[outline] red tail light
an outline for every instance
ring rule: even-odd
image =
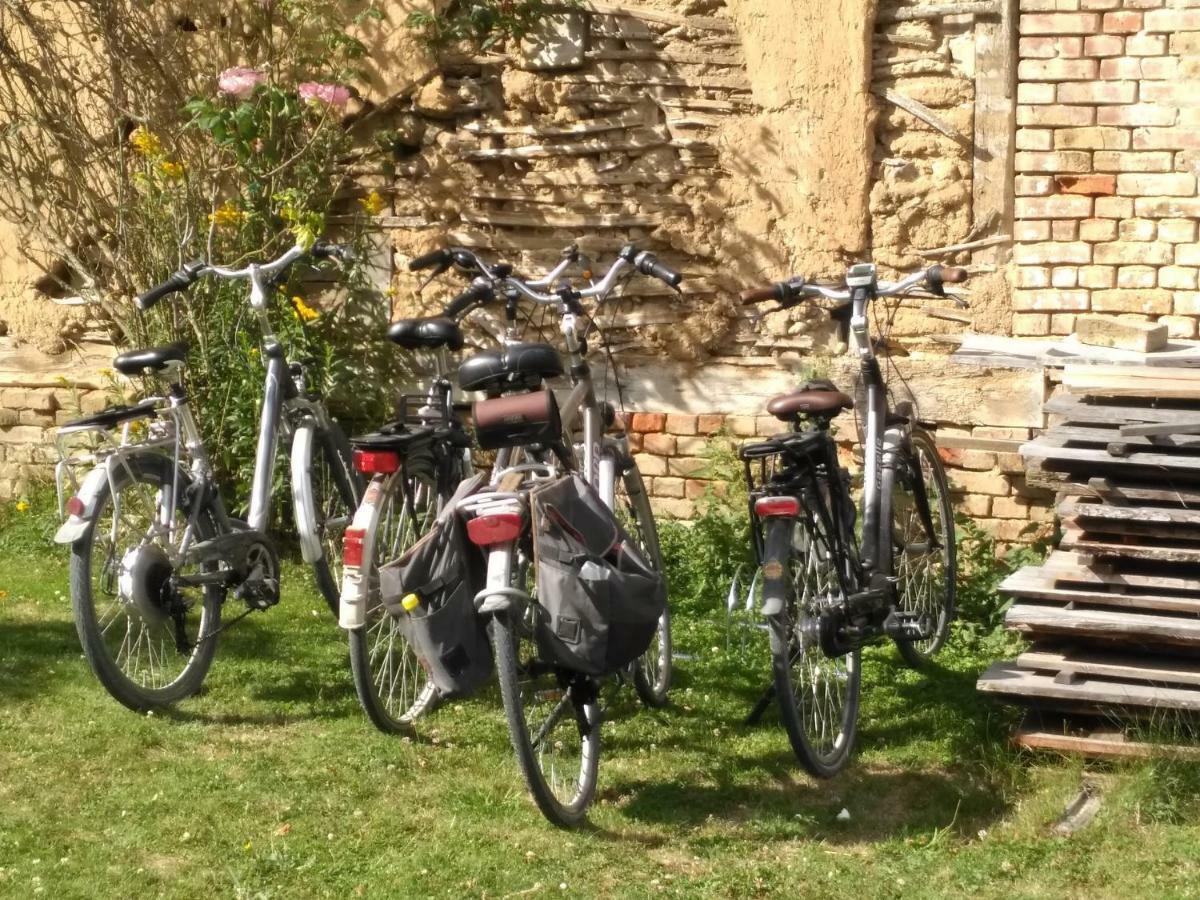
[[[480,515],[467,521],[468,538],[477,545],[486,547],[515,540],[520,535],[522,524],[522,514],[514,512]]]
[[[355,449],[353,453],[353,464],[355,469],[364,474],[389,474],[398,470],[400,466],[400,459],[399,454],[393,451],[375,451],[359,449]]]
[[[755,503],[754,509],[757,516],[762,517],[794,517],[799,514],[800,504],[798,498],[785,496],[759,498]]]
[[[359,528],[346,528],[343,539],[343,566],[361,567],[363,558],[363,543],[365,535],[365,529]]]
[[[65,503],[65,509],[68,515],[78,517],[83,515],[86,510],[86,505],[82,499],[77,496],[73,496]]]

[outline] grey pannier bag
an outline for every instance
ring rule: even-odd
[[[460,696],[471,692],[489,679],[492,669],[492,653],[484,622],[475,609],[474,599],[483,582],[482,558],[478,549],[466,537],[463,519],[456,513],[457,503],[482,485],[483,476],[478,476],[462,483],[428,532],[397,560],[380,569],[381,602],[397,621],[398,627],[442,696]],[[410,594],[417,597],[420,604],[408,611],[402,601]]]
[[[666,583],[662,574],[656,571],[591,486],[577,475],[568,475],[530,493],[537,573],[536,584],[538,602],[543,611],[536,630],[540,653],[548,660],[595,677],[612,674],[639,657],[649,647],[666,604]]]

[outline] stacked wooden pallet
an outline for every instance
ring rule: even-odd
[[[1049,732],[1042,728],[1023,731],[1017,739],[1028,745],[1125,756],[1130,748],[1114,738],[1068,735],[1081,716],[1098,715],[1112,723],[1200,712],[1200,370],[1069,365],[1062,376],[1066,391],[1046,403],[1053,425],[1021,448],[1030,482],[1055,489],[1063,531],[1057,548],[1041,566],[1028,566],[1011,575],[1000,588],[1013,599],[1005,625],[1028,636],[1034,645],[1015,660],[996,664],[981,676],[978,689],[1041,712],[1068,713]]]

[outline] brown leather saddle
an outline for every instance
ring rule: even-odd
[[[793,422],[802,417],[832,418],[844,409],[854,408],[854,401],[850,396],[840,391],[829,380],[819,379],[810,381],[793,391],[779,395],[771,399],[766,406],[767,412],[784,421]]]

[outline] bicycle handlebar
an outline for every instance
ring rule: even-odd
[[[739,298],[744,306],[772,300],[777,301],[785,309],[795,305],[805,297],[818,297],[839,301],[846,301],[852,298],[852,290],[807,283],[803,277],[797,277],[789,280],[762,287],[740,291]],[[894,282],[879,281],[875,283],[871,292],[874,297],[902,295],[923,283],[936,294],[941,295],[943,283],[960,283],[966,281],[968,274],[967,270],[959,267],[947,267],[935,265]]]
[[[270,277],[280,272],[305,255],[310,255],[318,259],[335,258],[346,263],[354,258],[350,247],[319,240],[310,247],[298,244],[289,249],[277,259],[265,264],[252,264],[240,269],[233,269],[212,265],[201,259],[187,263],[166,280],[135,297],[135,305],[141,311],[147,311],[168,295],[185,291],[200,278],[212,275],[224,279],[245,279],[256,275]]]

